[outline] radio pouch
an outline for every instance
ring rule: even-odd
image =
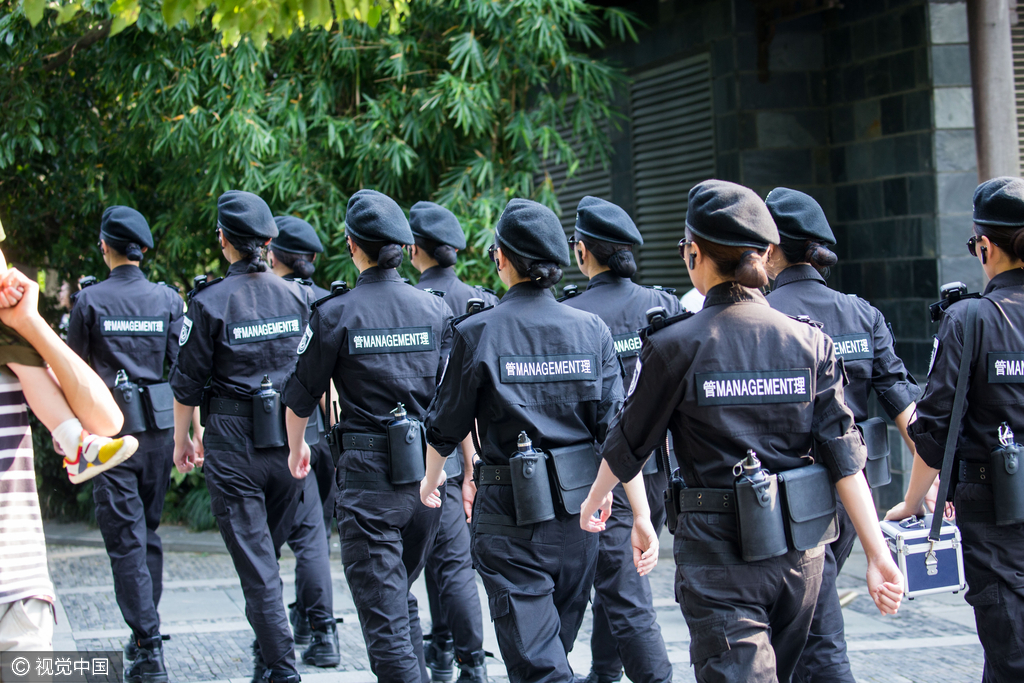
[[[890,451],[888,439],[888,427],[882,418],[875,417],[864,421],[856,425],[863,437],[867,448],[867,459],[864,470],[865,476],[870,487],[875,488],[887,485],[892,481],[889,466],[889,459]]]
[[[390,482],[394,485],[408,484],[421,481],[425,475],[425,460],[426,448],[425,431],[422,423],[412,418],[387,425],[389,459],[390,463]]]
[[[142,401],[142,395],[139,387],[134,382],[127,381],[117,385],[111,390],[114,399],[124,418],[121,434],[134,434],[146,431],[147,426],[144,407]]]
[[[279,392],[272,390],[264,390],[252,397],[253,444],[255,448],[272,448],[284,446],[287,442],[284,420],[284,414]]]
[[[991,452],[990,461],[996,526],[1003,526],[1024,522],[1024,474],[1021,470],[1024,448],[1012,441],[1012,431],[1009,441]]]
[[[778,475],[790,547],[798,551],[809,550],[834,541],[840,536],[836,507],[835,491],[827,468],[820,463],[808,466],[790,470]]]
[[[551,520],[556,517],[546,463],[548,456],[542,450],[531,450],[527,452],[514,454],[509,460],[510,471],[517,526],[524,526]]]
[[[588,442],[549,450],[553,464],[555,489],[561,509],[569,516],[580,515],[582,504],[589,493],[589,489],[597,477],[599,463],[593,443]]]
[[[337,469],[342,450],[342,431],[340,427],[340,423],[336,422],[329,431],[326,437],[335,467]]]
[[[172,428],[174,424],[173,406],[174,402],[173,391],[168,383],[159,383],[145,386],[141,388],[143,402],[145,409],[147,421],[149,428],[155,430],[163,430]]]

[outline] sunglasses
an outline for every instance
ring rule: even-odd
[[[575,246],[580,241],[574,236],[572,236],[568,238],[568,246],[569,244],[571,250],[575,248]]]
[[[680,258],[686,259],[686,247],[694,243],[694,241],[684,238],[678,242],[678,247]]]
[[[977,256],[977,245],[979,238],[977,235],[973,235],[967,240],[966,245],[968,250],[971,256]]]
[[[496,264],[496,258],[495,256],[496,246],[492,244],[488,248],[488,255],[491,261]]]

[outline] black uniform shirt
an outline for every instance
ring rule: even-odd
[[[641,343],[638,331],[647,325],[646,313],[649,309],[660,306],[665,308],[670,317],[683,311],[677,298],[670,293],[637,285],[628,278],[616,276],[608,270],[591,278],[585,291],[563,301],[567,306],[597,314],[608,326],[613,337],[616,352],[622,362],[624,391],[634,371],[639,354]]]
[[[124,368],[133,382],[143,385],[162,382],[165,360],[173,364],[178,354],[178,337],[182,322],[184,303],[177,290],[169,286],[149,282],[138,266],[128,264],[111,269],[108,279],[79,291],[70,319],[68,331],[68,345],[94,368],[109,388],[113,387],[117,371]]]
[[[527,282],[513,285],[495,307],[469,317],[456,325],[448,368],[425,418],[428,442],[442,455],[448,456],[471,429],[475,417],[479,425],[483,462],[492,465],[506,465],[516,448],[519,432],[525,430],[532,440],[534,448],[550,448],[604,440],[608,426],[622,399],[620,373],[609,329],[597,316],[560,305],[548,290],[542,290]]]
[[[894,350],[894,340],[881,312],[859,297],[838,292],[827,287],[824,279],[810,264],[798,264],[785,269],[775,281],[773,290],[767,297],[768,303],[775,309],[792,316],[804,315],[822,324],[824,332],[832,339],[837,357],[842,357],[850,383],[844,389],[845,399],[858,422],[868,419],[868,402],[870,390],[874,388],[880,404],[890,418],[895,418],[920,396],[919,388]]]
[[[485,306],[492,306],[498,302],[498,298],[490,292],[480,287],[475,287],[462,282],[457,276],[453,267],[434,266],[423,272],[416,286],[420,290],[430,289],[444,292],[444,300],[457,318],[467,313],[466,306],[470,298],[484,299]]]
[[[820,458],[836,479],[860,472],[866,459],[866,449],[843,397],[842,377],[832,345],[821,331],[772,309],[760,292],[730,281],[711,288],[700,313],[650,334],[643,343],[638,370],[623,408],[606,441],[603,455],[622,482],[633,478],[668,427],[673,432],[683,478],[690,487],[732,488],[732,467],[752,448],[768,471],[781,472],[804,465],[815,441]]]
[[[314,311],[301,346],[297,366],[283,393],[283,401],[299,416],[309,416],[333,377],[341,408],[340,426],[344,432],[382,433],[393,417],[390,413],[401,401],[410,417],[421,418],[433,395],[450,346],[452,313],[439,297],[421,291],[403,282],[396,270],[371,267],[360,273],[354,289],[321,303]]]
[[[241,260],[231,264],[224,279],[204,287],[191,298],[180,336],[180,354],[169,378],[176,400],[185,405],[196,406],[200,403],[204,386],[211,379],[211,394],[216,397],[247,401],[259,388],[264,375],[268,375],[279,392],[294,366],[296,351],[309,318],[309,308],[313,298],[312,290],[295,282],[287,281],[270,272],[246,274],[248,262]]]
[[[966,401],[966,409],[956,455],[968,461],[987,462],[991,451],[998,446],[998,426],[1005,421],[1012,428],[1019,444],[1024,433],[1024,301],[1024,270],[1017,269],[998,274],[990,281],[978,306],[975,348]],[[935,469],[940,469],[949,425],[964,338],[963,321],[966,303],[962,301],[949,306],[940,325],[927,385],[923,396],[917,405],[917,419],[909,425],[908,431],[924,461]]]

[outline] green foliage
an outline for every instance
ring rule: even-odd
[[[396,33],[409,10],[408,0],[268,0],[161,0],[161,14],[167,26],[190,25],[208,18],[213,29],[219,32],[223,46],[236,46],[245,35],[262,49],[270,38],[286,38],[296,30],[312,28],[331,29],[337,20],[354,19],[375,28],[386,14],[389,32]],[[143,0],[115,0],[108,2],[93,0],[22,0],[22,9],[32,26],[40,24],[48,7],[56,12],[58,24],[68,23],[80,13],[106,9],[109,19],[104,28],[107,35],[116,35],[138,21],[143,9]]]
[[[137,22],[112,39],[102,32],[110,20],[107,5],[84,3],[79,13],[46,12],[34,28],[20,9],[0,14],[0,63],[4,116],[0,118],[0,211],[9,238],[3,246],[9,258],[57,269],[65,277],[106,273],[95,245],[102,208],[115,202],[135,206],[149,218],[157,245],[143,264],[152,278],[189,286],[194,275],[225,269],[213,237],[217,195],[232,187],[260,193],[275,212],[299,215],[317,227],[328,249],[315,277],[323,284],[355,276],[342,236],[346,199],[366,186],[388,193],[404,206],[428,198],[450,207],[460,218],[470,240],[458,267],[471,281],[496,283],[486,252],[496,218],[510,197],[525,195],[556,208],[555,191],[543,168],[563,160],[574,170],[582,160],[606,163],[610,149],[606,129],[615,92],[625,79],[619,71],[588,54],[609,39],[633,39],[632,17],[620,10],[595,7],[580,0],[417,1],[398,35],[354,20],[329,29],[301,29],[260,49],[249,38],[225,49],[208,23],[166,25],[158,0],[143,0]],[[568,128],[580,145],[575,152],[558,130]]]

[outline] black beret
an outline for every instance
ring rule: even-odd
[[[108,207],[104,212],[101,221],[100,234],[103,239],[120,243],[129,243],[133,242],[151,249],[154,245],[151,231],[146,220],[140,212],[129,207],[116,205]]]
[[[833,246],[837,242],[821,207],[815,199],[805,193],[787,188],[776,188],[769,193],[765,200],[768,209],[775,222],[780,236],[798,240],[814,240]]]
[[[364,189],[358,191],[349,198],[345,219],[345,229],[347,234],[357,239],[369,242],[381,242],[404,245],[413,244],[415,240],[404,213],[393,199],[377,191]]]
[[[592,238],[616,244],[643,245],[643,239],[633,220],[621,207],[602,199],[590,196],[585,196],[580,201],[577,208],[575,230],[581,234]]]
[[[734,183],[720,180],[707,180],[693,187],[689,193],[686,226],[695,235],[714,243],[726,246],[747,247],[760,250],[779,243],[779,234],[768,208],[758,195],[748,188]]]
[[[974,224],[1001,227],[1024,227],[1024,180],[1014,177],[999,177],[987,181],[979,185],[974,193],[973,204],[973,220]]]
[[[253,237],[265,239],[277,237],[278,229],[274,221],[272,213],[264,200],[253,193],[236,190],[230,190],[221,195],[218,200],[218,210],[217,227],[226,232],[243,237]]]
[[[520,256],[533,261],[554,262],[561,266],[569,266],[569,250],[564,230],[558,218],[548,207],[530,200],[515,198],[507,204],[495,228],[495,235],[500,244]]]
[[[318,254],[323,252],[324,248],[313,227],[305,221],[293,216],[286,215],[274,217],[274,221],[278,229],[278,235],[271,242],[271,248],[280,251],[288,253],[313,253]]]
[[[460,250],[466,248],[466,238],[458,219],[451,211],[435,203],[426,201],[420,201],[413,205],[409,214],[409,224],[414,236],[428,239]]]

